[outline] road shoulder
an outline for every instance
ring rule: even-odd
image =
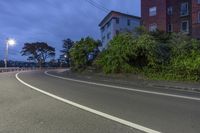
[[[77,79],[86,80],[92,80],[95,82],[104,82],[125,85],[130,85],[136,87],[145,87],[163,89],[174,90],[178,90],[192,92],[200,93],[200,83],[196,82],[189,82],[171,81],[167,81],[149,80],[144,78],[144,77],[137,75],[131,75],[127,74],[121,75],[123,74],[118,74],[108,75],[100,73],[86,72],[80,73],[72,72],[69,70],[57,70],[55,71],[51,71],[52,74],[55,74],[59,76]]]

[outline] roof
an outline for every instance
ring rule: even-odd
[[[114,16],[112,15],[115,14],[125,16],[138,19],[141,19],[141,17],[128,14],[119,12],[117,11],[112,11],[105,16],[107,17],[103,17],[105,18],[100,22],[99,26],[101,26],[105,23],[106,23],[111,20]]]

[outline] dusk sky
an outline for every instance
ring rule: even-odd
[[[62,47],[62,39],[70,38],[75,41],[80,39],[81,37],[90,36],[96,39],[100,39],[100,33],[98,25],[99,23],[107,13],[94,7],[85,0],[0,0],[0,59],[4,59],[5,42],[6,38],[10,37],[16,39],[17,45],[9,48],[9,59],[16,60],[25,60],[27,57],[21,57],[19,53],[25,42],[30,42],[41,41],[46,42],[50,45],[56,48],[58,57],[59,51]],[[140,0],[92,0],[97,2],[105,7],[110,10],[114,10],[138,16],[140,16]]]

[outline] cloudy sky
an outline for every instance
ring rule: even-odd
[[[0,0],[0,59],[4,59],[5,42],[6,38],[10,37],[17,39],[17,45],[9,48],[9,59],[16,60],[25,60],[26,58],[20,56],[19,52],[23,46],[25,42],[43,41],[55,47],[57,51],[57,55],[59,55],[59,51],[62,46],[62,40],[66,38],[70,38],[76,41],[80,39],[81,37],[90,36],[94,37],[96,39],[100,39],[100,34],[98,25],[99,23],[107,13],[93,6],[86,0]],[[104,7],[110,10],[114,10],[138,16],[140,16],[140,0],[92,0],[100,4]]]

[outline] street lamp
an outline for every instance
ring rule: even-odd
[[[4,60],[5,64],[5,68],[7,68],[8,52],[9,46],[14,46],[16,43],[15,39],[10,38],[6,40],[6,44],[5,55],[5,59]]]

